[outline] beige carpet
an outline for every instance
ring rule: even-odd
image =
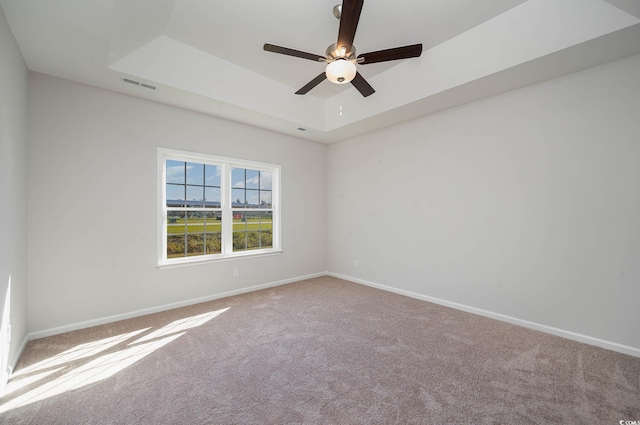
[[[640,419],[640,359],[329,277],[324,277],[29,342],[0,405],[0,424],[301,424],[611,424]]]

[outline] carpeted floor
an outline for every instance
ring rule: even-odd
[[[190,424],[580,424],[618,424],[622,421],[640,421],[640,359],[330,277],[324,277],[37,340],[29,343],[0,403],[0,424]]]

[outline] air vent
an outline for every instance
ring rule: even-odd
[[[138,81],[125,77],[121,77],[121,80],[126,83],[130,84],[149,89],[154,90],[158,89],[156,88],[158,87],[149,84]]]
[[[123,77],[122,80],[123,81],[127,83],[139,86],[141,83],[137,81],[136,81],[126,78]]]

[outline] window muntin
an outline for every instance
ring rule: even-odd
[[[161,172],[161,227],[159,249],[159,265],[205,260],[212,260],[242,255],[279,252],[277,193],[280,166],[159,149],[159,164]]]

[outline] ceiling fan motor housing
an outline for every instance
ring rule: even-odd
[[[334,43],[327,48],[325,52],[326,57],[328,62],[331,62],[338,59],[355,60],[356,58],[356,48],[353,44],[349,52],[344,49],[340,48]]]

